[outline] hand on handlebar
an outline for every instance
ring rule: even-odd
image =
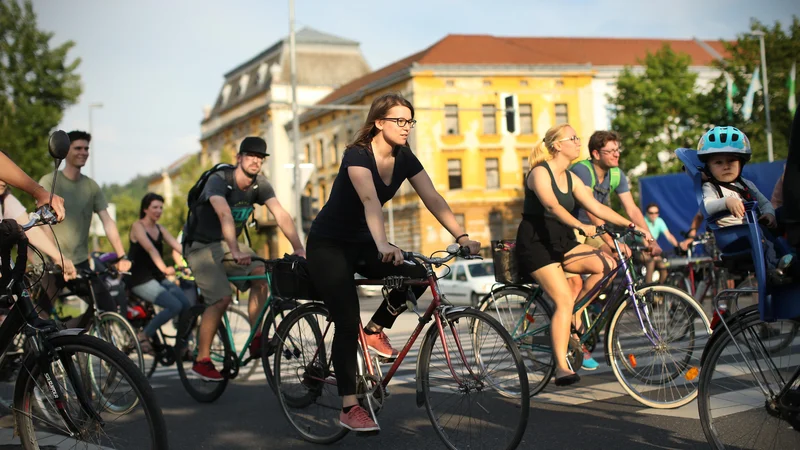
[[[36,191],[37,195],[35,196],[37,209],[43,206],[48,205],[60,223],[65,217],[64,199],[60,196],[53,194],[51,200],[49,191],[42,189]]]
[[[377,245],[377,249],[381,258],[382,262],[388,263],[389,262],[393,262],[395,266],[402,264],[404,260],[403,255],[401,249],[386,242]]]
[[[72,261],[65,258],[63,261],[62,274],[65,281],[69,281],[75,279],[77,276],[77,271]]]
[[[303,258],[306,258],[306,253],[305,249],[301,249],[295,250],[293,254]]]
[[[458,245],[460,245],[469,249],[470,255],[478,255],[480,251],[481,246],[480,242],[468,239],[468,240]]]
[[[164,273],[166,276],[174,276],[176,272],[174,268],[167,265],[166,270]]]
[[[121,259],[116,265],[117,270],[121,272],[129,272],[132,265],[131,261],[130,261],[126,259]]]
[[[582,224],[577,228],[581,234],[588,238],[596,235],[598,231],[596,226],[589,224]]]
[[[236,264],[245,266],[250,265],[251,261],[251,256],[249,253],[240,251],[239,249],[235,251],[231,251],[231,255],[234,260]]]

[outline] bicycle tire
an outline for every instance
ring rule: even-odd
[[[197,401],[207,403],[217,400],[224,392],[230,379],[232,364],[237,364],[236,357],[232,350],[227,331],[221,321],[218,326],[215,338],[212,342],[212,351],[217,358],[223,363],[220,372],[224,379],[218,382],[206,381],[199,384],[211,388],[207,391],[201,391],[192,384],[192,377],[189,372],[191,366],[196,358],[197,352],[197,338],[199,331],[200,320],[205,310],[206,305],[194,305],[186,314],[182,316],[176,341],[175,352],[178,371],[181,382],[188,394]],[[187,349],[192,356],[191,361],[185,361],[177,356],[186,354]],[[214,349],[214,343],[218,341],[222,347]]]
[[[165,421],[155,395],[144,375],[129,358],[109,343],[97,338],[85,335],[66,335],[47,338],[59,356],[61,361],[71,359],[71,355],[81,351],[101,360],[114,368],[131,387],[137,398],[137,404],[141,405],[150,432],[149,447],[155,449],[168,449],[168,435]],[[39,449],[34,422],[34,417],[31,411],[35,401],[35,389],[38,389],[37,381],[40,371],[33,354],[26,359],[25,370],[21,370],[15,386],[14,414],[23,447],[28,450]],[[137,441],[130,444],[130,448],[142,448],[141,435],[137,433],[132,437]],[[98,423],[92,421],[83,428],[84,432],[101,427]],[[106,420],[101,434],[105,434],[110,423]],[[121,444],[121,440],[114,439],[115,448]],[[49,390],[40,390],[40,392],[49,392]]]
[[[536,395],[546,387],[555,372],[555,366],[552,356],[552,348],[549,327],[536,335],[526,336],[522,333],[518,333],[516,329],[525,303],[535,293],[532,289],[522,286],[502,286],[487,294],[480,303],[479,311],[485,312],[500,322],[509,333],[525,359],[531,396]],[[550,323],[553,312],[548,302],[537,294],[528,310],[533,309],[533,314],[527,313],[531,316],[522,324],[526,327],[537,322],[543,326]],[[512,311],[513,305],[522,303],[518,311]]]
[[[230,325],[230,332],[235,340],[237,335],[249,336],[251,332],[251,327],[248,315],[243,311],[237,308],[229,307],[226,312],[228,315],[228,322]],[[254,361],[250,361],[246,366],[240,366],[236,380],[247,381],[255,372],[258,366],[258,363]],[[232,349],[235,354],[240,353],[235,344]],[[248,327],[245,332],[244,327]]]
[[[448,388],[452,393],[464,395],[470,404],[475,398],[479,407],[471,408],[461,403],[456,414],[460,415],[470,412],[477,412],[485,417],[466,420],[469,436],[460,440],[451,426],[460,426],[461,421],[440,420],[437,416],[438,407],[447,403],[434,400],[432,394],[447,394],[445,387],[431,387],[431,362],[436,343],[442,341],[435,323],[428,328],[419,353],[417,372],[419,377],[417,382],[418,398],[421,393],[426,411],[435,431],[447,448],[458,449],[463,441],[469,443],[469,448],[515,449],[520,443],[526,430],[530,409],[530,396],[525,365],[519,349],[504,326],[488,314],[471,308],[463,309],[457,308],[446,312],[443,322],[445,338],[449,332],[455,337],[447,344],[453,367],[459,362],[467,363],[461,355],[475,362],[481,370],[466,369],[459,372],[462,379],[457,384],[457,388]],[[494,376],[488,376],[487,363],[483,350],[511,354],[511,360],[505,373]],[[489,345],[474,333],[480,321],[496,334],[500,341]],[[503,443],[499,438],[489,437],[490,442],[484,447],[477,444],[476,440],[494,432],[501,432]],[[504,412],[500,412],[495,406],[506,405],[508,411],[519,412],[519,417],[517,421],[507,419]],[[467,323],[470,340],[455,331],[455,327],[462,319]],[[432,378],[454,381],[452,373],[444,370],[448,365],[441,366],[443,374]],[[497,402],[488,398],[490,392],[497,392],[502,399]],[[459,335],[462,351],[456,351],[455,334]],[[499,422],[492,424],[482,423],[487,418],[494,418]],[[509,405],[509,397],[519,401],[519,405]],[[514,429],[507,432],[500,430],[509,424]],[[508,381],[510,388],[506,388],[503,379]],[[442,356],[446,354],[442,348]]]
[[[275,354],[281,356],[273,358],[276,393],[283,414],[304,440],[319,444],[329,444],[339,441],[350,432],[339,424],[339,414],[341,403],[335,386],[318,379],[328,380],[333,377],[329,348],[323,338],[332,338],[334,330],[329,328],[324,337],[320,327],[316,325],[322,320],[327,322],[330,316],[326,307],[317,303],[309,303],[292,310],[278,327],[278,336]],[[306,349],[302,344],[304,340],[302,330],[299,337],[290,337],[292,331],[301,320],[310,327],[306,335],[311,341]],[[289,364],[293,359],[301,363],[300,367],[283,371],[281,366]],[[319,404],[318,413],[302,413],[308,408]],[[287,394],[292,388],[292,380],[298,389],[298,394]],[[323,398],[327,388],[331,396]],[[292,342],[292,349],[286,348],[288,342]],[[319,417],[327,411],[329,417]],[[323,432],[317,430],[323,427],[328,430]]]
[[[611,319],[608,330],[606,350],[614,375],[627,393],[645,406],[658,409],[670,409],[685,405],[697,397],[697,379],[685,376],[692,369],[699,369],[703,349],[711,334],[710,323],[699,303],[688,294],[677,288],[661,285],[649,285],[638,288],[634,294],[648,309],[653,327],[663,325],[663,329],[654,330],[660,339],[655,347],[644,335],[638,322],[636,313],[632,311],[633,303],[629,300],[621,302]],[[672,344],[683,342],[688,331],[688,350],[677,349],[680,361],[667,363],[665,359],[671,355]],[[623,313],[628,311],[632,312],[627,321],[632,324],[633,337],[626,337],[624,350],[619,335],[624,332]],[[662,358],[661,371],[654,365],[649,370],[638,370],[639,362],[657,361]],[[673,309],[672,300],[684,303],[684,313]],[[640,337],[643,344],[639,346],[629,346],[627,341]],[[680,331],[674,335],[668,332],[667,328],[677,324]],[[652,386],[665,387],[665,383],[671,383],[669,389],[653,391]],[[682,315],[684,322],[677,323],[676,313]],[[636,380],[642,381],[642,386],[636,385]],[[655,398],[649,395],[654,391]],[[686,382],[680,381],[681,375]]]
[[[719,330],[723,334],[713,340],[704,359],[700,374],[698,408],[701,425],[709,446],[715,449],[725,449],[729,439],[742,439],[731,446],[738,449],[765,448],[759,445],[767,444],[772,448],[800,448],[800,437],[798,415],[784,416],[774,407],[782,401],[777,397],[768,397],[763,394],[761,384],[767,384],[772,392],[779,392],[786,382],[800,366],[796,359],[780,350],[778,355],[773,355],[761,339],[759,329],[763,323],[756,307],[741,311],[741,316],[730,322],[730,333],[726,330]],[[762,362],[749,365],[759,371],[758,380],[747,366],[748,358],[737,349],[734,340],[742,351],[749,353]],[[792,335],[799,322],[795,320],[772,322],[792,325],[786,330]],[[769,374],[760,371],[769,366],[781,372]],[[712,418],[712,410],[721,411],[718,419]],[[762,427],[762,431],[755,431],[753,427]],[[758,341],[752,343],[746,335]],[[717,382],[720,386],[714,386],[711,382]],[[748,388],[748,379],[752,383]],[[739,437],[730,437],[735,433]]]
[[[127,319],[120,314],[115,312],[108,311],[97,314],[90,324],[87,332],[91,335],[98,337],[92,331],[99,332],[96,328],[105,323],[114,324],[124,332],[118,336],[123,337],[123,342],[114,342],[119,338],[116,336],[99,337],[109,342],[130,358],[143,372],[146,370],[143,353],[137,337],[137,333]]]

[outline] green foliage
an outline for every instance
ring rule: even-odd
[[[766,137],[766,120],[762,90],[756,93],[751,120],[746,122],[741,114],[741,109],[754,68],[760,67],[760,46],[758,37],[745,33],[740,33],[736,41],[726,44],[728,54],[724,62],[717,63],[717,67],[728,72],[734,79],[739,91],[734,98],[734,113],[730,119],[725,108],[727,91],[724,77],[720,76],[710,91],[699,98],[706,115],[704,119],[710,125],[729,125],[738,127],[748,135],[753,149],[753,162],[759,162],[768,160]],[[769,27],[754,19],[751,22],[750,31],[764,31],[764,37],[769,91],[770,111],[773,136],[774,158],[778,160],[786,158],[792,118],[788,108],[788,94],[787,81],[792,64],[796,61],[800,64],[800,19],[793,15],[791,24],[784,30],[779,23]]]
[[[659,158],[659,154],[670,154],[678,147],[692,146],[704,131],[703,112],[695,91],[696,74],[690,71],[691,60],[689,56],[675,53],[667,44],[654,54],[649,53],[641,63],[644,67],[643,73],[627,66],[617,79],[617,96],[609,96],[609,103],[615,106],[616,114],[612,122],[612,129],[620,133],[626,150],[621,156],[620,165],[628,171],[643,162],[647,165],[645,175],[667,173],[678,169],[674,158],[664,164]]]
[[[50,48],[50,40],[54,34],[37,30],[36,18],[31,2],[27,0],[22,4],[16,0],[0,0],[0,148],[35,180],[52,170],[52,161],[47,152],[47,144],[50,132],[61,122],[65,108],[76,103],[81,93],[80,78],[76,71],[81,59],[76,58],[71,63],[67,61],[67,54],[75,42],[69,41],[55,48]]]

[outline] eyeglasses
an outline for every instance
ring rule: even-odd
[[[417,122],[414,118],[409,120],[404,118],[385,118],[381,120],[386,120],[395,122],[400,128],[404,127],[408,124],[410,124],[410,128],[414,128]]]
[[[608,154],[622,154],[624,150],[621,148],[616,148],[618,149],[604,150],[600,150],[601,153]]]
[[[77,147],[72,147],[73,149],[78,150],[87,150],[90,148],[87,146],[75,146]]]
[[[577,135],[575,135],[568,138],[561,139],[555,142],[568,141],[572,141],[577,144],[578,144],[582,141],[581,140]]]
[[[658,215],[659,213],[659,211],[647,211],[647,214],[650,215]]]

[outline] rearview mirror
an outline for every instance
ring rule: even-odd
[[[63,160],[68,154],[71,142],[66,132],[59,130],[51,134],[49,141],[49,152],[52,157],[58,160]]]

